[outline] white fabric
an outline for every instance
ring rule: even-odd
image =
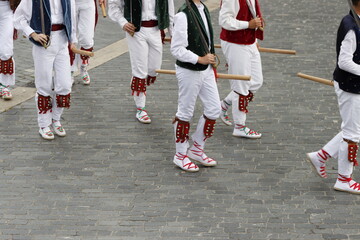
[[[221,46],[227,62],[228,64],[228,74],[245,75],[251,75],[251,81],[246,81],[230,80],[231,89],[245,96],[249,94],[249,90],[254,93],[261,87],[263,83],[263,79],[261,59],[256,43],[249,45],[243,45],[231,43],[225,41],[221,41]]]
[[[161,36],[158,27],[142,27],[139,32],[136,32],[133,37],[130,34],[126,33],[126,37],[129,49],[132,71],[132,75],[141,79],[146,78],[148,75],[153,76],[157,76],[155,70],[161,68],[162,58],[162,52],[163,46],[161,40]]]
[[[236,19],[237,15],[240,10],[239,0],[222,0],[222,3],[221,8],[219,14],[219,25],[223,28],[227,30],[232,31],[247,29],[249,27],[249,23],[246,21],[241,21]],[[252,6],[255,6],[255,0],[251,0],[251,2]],[[255,7],[253,7],[253,8],[256,14],[256,10]]]
[[[36,93],[35,99],[37,115],[38,117],[38,125],[40,128],[49,127],[52,123],[52,119],[55,120],[59,121],[61,120],[61,116],[63,112],[64,108],[61,108],[57,107],[56,100],[56,95],[53,91],[50,96],[52,97],[52,111],[48,111],[47,113],[43,114],[39,114],[38,103],[38,94]]]
[[[138,97],[137,94],[138,93],[134,93],[133,97],[134,97],[135,104],[137,108],[144,108],[146,103],[146,97],[145,93],[141,92],[140,92]]]
[[[205,122],[206,121],[203,115],[199,118],[199,120],[196,129],[196,130],[191,137],[192,137],[192,140],[201,146],[202,149],[204,149],[206,140],[204,132],[204,128]]]
[[[353,173],[353,163],[351,163],[348,159],[348,143],[343,140],[341,140],[338,148],[339,149],[338,156],[338,173],[342,175],[349,176]]]
[[[13,33],[14,29],[13,22],[13,12],[10,8],[9,2],[7,1],[0,1],[0,44],[0,60],[7,60],[13,56]],[[7,74],[0,74],[0,83],[6,86],[15,84],[15,66],[14,67],[14,74],[11,75]],[[15,65],[15,61],[14,64]]]
[[[323,148],[330,156],[336,159],[338,159],[339,148],[339,144],[342,140],[343,139],[341,130],[337,135],[330,140]]]
[[[126,23],[128,23],[124,16],[124,0],[108,0],[108,14],[111,19],[116,22],[123,28]],[[154,0],[144,0],[146,1],[142,1],[142,21],[154,20],[158,20],[157,19],[155,12],[155,5],[156,1]],[[174,10],[175,12],[174,4],[173,0],[168,0],[168,2],[169,18],[170,22],[168,30],[170,35],[172,35],[173,24],[174,18]]]
[[[93,37],[94,39],[95,19],[95,3],[93,0],[89,0],[92,2],[84,1],[76,1],[76,8],[77,24],[78,42],[80,46],[86,49],[93,47],[94,43]]]
[[[346,35],[344,39],[341,44],[340,52],[338,62],[339,68],[343,70],[351,73],[356,75],[360,75],[360,65],[356,63],[353,61],[353,57],[357,47],[356,38],[356,36],[354,30],[350,30]]]
[[[176,115],[180,120],[185,121],[189,121],[192,119],[197,97],[199,96],[200,99],[204,108],[204,115],[211,119],[216,120],[219,116],[221,111],[221,107],[219,95],[215,78],[213,70],[210,65],[206,70],[202,71],[194,71],[183,68],[176,65],[176,76],[178,80],[179,91],[178,104],[178,109]]]
[[[232,112],[234,124],[234,128],[236,128],[236,126],[235,124],[241,125],[246,125],[246,120],[247,114],[244,112],[239,110],[239,95],[235,93],[235,95],[233,95],[232,102]]]
[[[32,14],[32,0],[22,0],[16,10],[14,14],[14,25],[16,29],[20,30],[28,37],[35,31],[29,26]],[[52,24],[63,24],[63,15],[61,3],[61,0],[50,0],[51,16],[51,20]],[[77,35],[76,26],[76,13],[75,0],[70,0],[71,8],[72,29],[71,40],[72,43],[77,43],[76,33]]]
[[[65,33],[65,29],[60,31],[56,31],[51,34],[52,38],[51,45],[46,49],[36,45],[33,46],[33,55],[35,70],[35,84],[37,89],[37,93],[44,96],[52,96],[53,94],[66,95],[70,93],[72,84],[70,66],[70,61],[68,49],[68,40]],[[39,127],[46,127],[46,124],[51,124],[52,114],[38,114],[38,119]],[[56,110],[56,103],[53,107],[53,112],[58,119],[54,120],[60,120],[62,110]]]

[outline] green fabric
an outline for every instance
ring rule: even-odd
[[[136,32],[140,31],[141,26],[142,10],[142,0],[125,0],[124,11],[124,15],[125,19],[129,22],[132,22],[136,28]],[[164,29],[169,27],[169,23],[170,21],[169,17],[168,4],[168,0],[156,0],[156,4],[155,13],[158,19],[158,26],[160,30]],[[131,17],[131,9],[132,7],[132,20]],[[131,6],[130,1],[132,1],[132,6]]]
[[[178,12],[183,12],[187,15],[188,29],[188,45],[187,49],[193,52],[199,56],[205,56],[208,51],[207,46],[204,46],[202,43],[199,30],[195,21],[199,23],[201,30],[205,38],[207,43],[209,42],[208,36],[206,32],[206,28],[196,5],[190,0],[191,6],[195,15],[195,20],[193,16],[188,7],[186,3],[181,6]],[[203,65],[198,63],[194,65],[194,64],[187,62],[182,62],[177,59],[176,64],[179,66],[188,69],[196,71],[202,71],[207,69],[208,65]],[[204,9],[205,15],[207,19],[208,25],[211,41],[211,46],[210,53],[215,53],[214,49],[213,32],[210,14],[206,6],[204,4]]]

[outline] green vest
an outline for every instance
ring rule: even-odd
[[[186,4],[181,7],[178,12],[183,12],[187,15],[188,31],[188,47],[186,48],[199,56],[205,56],[208,51],[202,43],[197,25],[194,21],[198,21],[201,28],[201,32],[202,32],[205,38],[207,43],[209,42],[208,35],[207,35],[205,26],[197,7],[191,0],[191,6],[195,13],[197,19],[194,19],[192,14]],[[207,69],[208,65],[204,65],[198,63],[194,65],[194,64],[187,62],[182,62],[177,59],[176,64],[179,66],[188,69],[196,71],[202,71]],[[204,10],[208,25],[211,41],[211,46],[210,53],[215,53],[214,49],[213,32],[211,21],[210,14],[206,6],[204,4]]]
[[[142,0],[125,0],[124,3],[125,3],[124,8],[124,16],[127,21],[133,23],[136,28],[136,32],[140,31],[141,26],[142,10]],[[169,15],[168,0],[156,0],[155,15],[157,16],[158,24],[159,29],[162,30],[168,28],[170,20],[169,19]],[[132,6],[131,7],[130,1],[132,2]],[[132,11],[132,18],[131,15],[131,9]]]

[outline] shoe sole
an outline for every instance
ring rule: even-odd
[[[236,135],[232,134],[232,136],[237,137],[249,139],[259,139],[263,136],[262,135],[258,137],[250,137],[246,136]]]
[[[318,176],[322,178],[326,178],[328,177],[324,177],[319,174],[315,166],[311,160],[311,159],[308,153],[306,153],[308,163],[309,162],[310,162],[313,169],[313,172],[315,172],[317,176]]]
[[[179,168],[184,171],[189,172],[198,172],[199,170],[199,168],[198,168],[195,170],[189,169],[185,169],[180,166],[174,161],[172,162]]]
[[[196,160],[188,156],[188,158],[194,162],[196,162],[204,166],[209,167],[213,167],[217,165],[217,162],[215,165],[203,163],[203,162]]]
[[[337,191],[345,192],[353,194],[360,194],[360,192],[354,192],[347,190],[341,189],[334,187],[333,189]]]
[[[141,121],[138,119],[137,120],[141,123],[146,124],[150,124],[151,122],[152,121],[147,122]]]
[[[42,138],[42,139],[47,140],[51,141],[49,140],[54,140],[54,138],[46,138],[42,136],[43,135],[39,133],[39,134]]]

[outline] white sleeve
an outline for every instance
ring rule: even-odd
[[[344,39],[341,44],[338,62],[339,68],[343,70],[359,76],[360,76],[360,65],[354,62],[353,60],[353,56],[355,52],[357,47],[356,38],[354,30],[350,30],[346,35]]]
[[[222,0],[222,3],[221,8],[219,12],[219,25],[223,28],[230,31],[234,31],[246,29],[250,26],[248,21],[241,21],[236,19],[237,15],[240,10],[239,1],[235,0]]]
[[[22,31],[27,37],[29,37],[31,33],[35,32],[34,31],[30,26],[29,24],[31,19],[32,11],[32,0],[22,0],[16,10],[14,14],[14,27],[18,30]]]
[[[123,28],[126,23],[128,23],[124,16],[124,4],[125,6],[124,0],[109,0],[108,3],[108,14],[111,20],[115,21],[116,22]]]
[[[171,52],[174,57],[178,60],[184,62],[189,62],[193,64],[196,64],[198,60],[198,55],[187,49],[185,48],[188,46],[187,19],[186,14],[182,12],[175,14],[174,21],[174,26],[171,44]]]
[[[169,24],[168,31],[170,36],[172,36],[173,31],[174,19],[175,12],[174,1],[172,0],[168,0],[168,4],[169,16]]]
[[[72,0],[70,1],[71,5],[71,20],[72,24],[71,43],[76,44],[77,44],[78,41],[77,36],[77,24],[76,9],[76,5],[75,0]]]

